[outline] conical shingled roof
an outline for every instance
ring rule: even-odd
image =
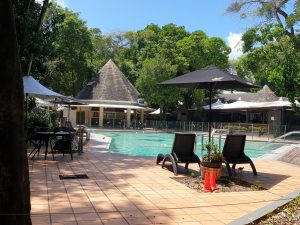
[[[262,89],[257,92],[258,96],[256,97],[258,97],[264,101],[276,101],[278,100],[278,96],[266,85],[264,85]]]
[[[78,99],[99,100],[125,101],[136,102],[139,96],[139,92],[136,89],[119,69],[111,59],[110,59],[95,76],[87,85],[87,86],[82,89],[77,96]]]
[[[251,102],[267,102],[276,101],[280,98],[266,85],[264,85],[263,88],[256,93],[241,93],[233,94],[235,93],[229,94],[219,94],[219,98],[222,98],[223,100],[228,102],[240,100]]]

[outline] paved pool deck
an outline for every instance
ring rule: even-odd
[[[173,179],[174,174],[167,169],[162,169],[160,165],[155,165],[155,158],[130,157],[126,155],[114,154],[96,146],[101,146],[101,141],[92,140],[85,146],[83,155],[74,154],[74,160],[71,160],[69,155],[56,155],[54,162],[49,154],[48,160],[44,160],[43,155],[33,160],[29,160],[29,164],[31,188],[31,199],[32,209],[31,214],[33,225],[107,225],[172,224],[185,224],[189,225],[196,224],[206,225],[233,224],[242,224],[250,221],[252,217],[266,211],[281,202],[292,200],[293,194],[298,193],[300,188],[300,167],[283,162],[263,159],[254,160],[259,176],[253,176],[251,169],[248,165],[244,165],[242,179],[252,183],[259,182],[266,190],[260,191],[238,192],[203,193],[191,189]],[[59,174],[83,174],[87,174],[90,179],[71,179],[59,180]],[[185,176],[184,166],[180,166],[179,176]],[[188,174],[193,170],[199,170],[196,165],[190,165],[191,169]],[[226,174],[226,168],[222,169]]]

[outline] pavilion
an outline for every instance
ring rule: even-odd
[[[135,122],[143,122],[144,118],[144,111],[148,109],[144,100],[139,98],[139,93],[111,59],[110,59],[77,95],[76,98],[87,105],[75,106],[71,107],[70,120],[73,124],[84,124],[90,127],[102,127],[109,126],[127,128],[131,127],[133,121]]]

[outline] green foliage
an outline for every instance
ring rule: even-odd
[[[44,82],[48,81],[50,86],[54,89],[57,90],[66,95],[71,95],[75,96],[89,78],[90,68],[88,62],[93,48],[91,34],[84,22],[79,18],[78,14],[74,13],[55,5],[55,6],[49,8],[47,15],[46,20],[52,20],[58,17],[62,17],[64,21],[59,21],[56,19],[57,32],[52,39],[52,52],[54,57],[50,60],[47,60],[48,70],[48,76],[44,78]],[[61,84],[64,84],[62,88]]]
[[[63,8],[54,3],[49,4],[40,32],[34,33],[42,7],[40,3],[14,0],[14,4],[16,16],[18,38],[20,46],[20,53],[23,70],[26,70],[28,62],[33,54],[32,75],[45,85],[62,94],[75,96],[79,91],[90,79],[109,59],[113,59],[131,82],[137,84],[139,90],[149,103],[156,106],[160,105],[166,109],[177,105],[178,100],[183,101],[185,106],[190,109],[194,104],[199,105],[205,97],[205,91],[177,90],[154,86],[159,82],[199,69],[211,64],[224,68],[228,68],[228,56],[230,49],[222,39],[214,37],[210,38],[202,31],[197,31],[190,33],[183,27],[170,23],[161,27],[151,23],[142,30],[125,32],[117,31],[103,36],[100,29],[88,29],[85,22],[79,18],[78,14]],[[162,59],[162,66],[158,60]],[[153,64],[153,69],[149,66]]]
[[[286,34],[290,36],[295,36],[294,29],[299,23],[300,15],[300,10],[299,6],[300,6],[299,0],[267,0],[263,1],[259,0],[235,0],[229,6],[226,11],[230,13],[239,13],[242,19],[249,16],[253,17],[260,18],[262,22],[275,23],[285,30]]]
[[[207,149],[207,154],[204,155],[202,162],[213,163],[222,163],[223,157],[222,152],[219,148],[218,145],[213,142],[209,142],[205,145],[206,151]]]
[[[188,72],[200,69],[210,64],[214,64],[222,68],[228,68],[228,54],[230,53],[230,49],[221,38],[208,38],[206,34],[202,31],[196,31],[192,33],[188,33],[184,27],[172,24],[168,24],[160,28],[160,27],[154,24],[150,24],[145,29],[134,32],[130,31],[124,35],[128,44],[127,47],[121,50],[118,58],[119,64],[129,77],[131,81],[137,80],[137,84],[140,82],[144,64],[149,59],[156,58],[158,55],[172,65],[176,65],[175,71],[172,77],[178,76]],[[181,89],[177,100],[182,100],[187,108],[191,108],[194,102],[198,106],[206,96],[203,90],[198,90],[194,91]],[[139,90],[144,96],[151,95],[150,91],[146,92],[138,87]],[[151,99],[148,103],[155,104],[157,95],[153,98],[152,94]],[[166,105],[177,105],[177,101],[174,102],[174,98]],[[162,101],[158,99],[157,105]],[[166,88],[160,87],[161,91]],[[159,79],[160,82],[165,80]],[[164,93],[161,97],[167,100],[163,97]]]
[[[236,64],[238,74],[244,74],[244,76],[250,77],[262,85],[267,84],[279,96],[287,96],[291,102],[295,102],[295,97],[300,96],[300,75],[299,77],[300,69],[300,57],[299,48],[297,44],[299,41],[299,37],[291,37],[285,34],[285,30],[276,25],[270,25],[270,24],[263,27],[248,30],[243,36],[243,40],[245,44],[244,50],[247,54],[239,59]]]
[[[196,176],[195,172],[191,172],[190,176],[193,178],[196,177]]]
[[[260,183],[259,182],[255,182],[257,183],[251,184],[251,186],[250,186],[253,191],[263,190],[262,189],[262,187]]]
[[[53,126],[51,125],[50,124],[50,116],[49,112],[43,109],[40,109],[36,108],[29,112],[28,113],[28,118],[27,123],[29,127],[36,127],[34,126],[44,127]]]
[[[145,60],[142,67],[140,74],[137,80],[136,85],[142,96],[148,103],[153,104],[158,104],[162,111],[171,106],[178,103],[177,102],[180,98],[180,90],[172,88],[163,88],[157,84],[161,82],[175,77],[176,73],[176,66],[171,64],[168,60],[157,54],[154,58]]]
[[[242,37],[244,43],[243,50],[245,54],[235,64],[237,72],[239,76],[246,77],[262,85],[267,84],[277,95],[288,97],[291,102],[295,103],[295,97],[299,97],[300,80],[299,76],[300,70],[300,65],[299,61],[300,57],[300,44],[299,30],[295,30],[300,18],[300,0],[289,0],[285,1],[271,0],[266,1],[254,0],[237,0],[228,7],[227,12],[241,13],[243,15],[258,16],[268,21],[262,25],[251,28]],[[291,7],[286,7],[288,3]]]

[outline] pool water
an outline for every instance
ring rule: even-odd
[[[162,154],[170,153],[175,135],[171,133],[163,133],[123,132],[116,132],[94,131],[94,133],[103,135],[112,138],[109,148],[110,152],[125,154],[133,156],[157,156],[158,153],[164,153]],[[266,145],[267,142],[246,141],[245,152],[248,156],[252,158],[256,158],[261,156],[273,150],[282,146],[281,144]],[[201,157],[201,148],[202,150],[201,138],[202,137],[198,136],[196,142],[196,154]],[[224,139],[219,144],[219,140],[214,140],[217,145],[221,144],[221,150],[224,144]],[[207,139],[204,139],[203,143],[207,143]]]

